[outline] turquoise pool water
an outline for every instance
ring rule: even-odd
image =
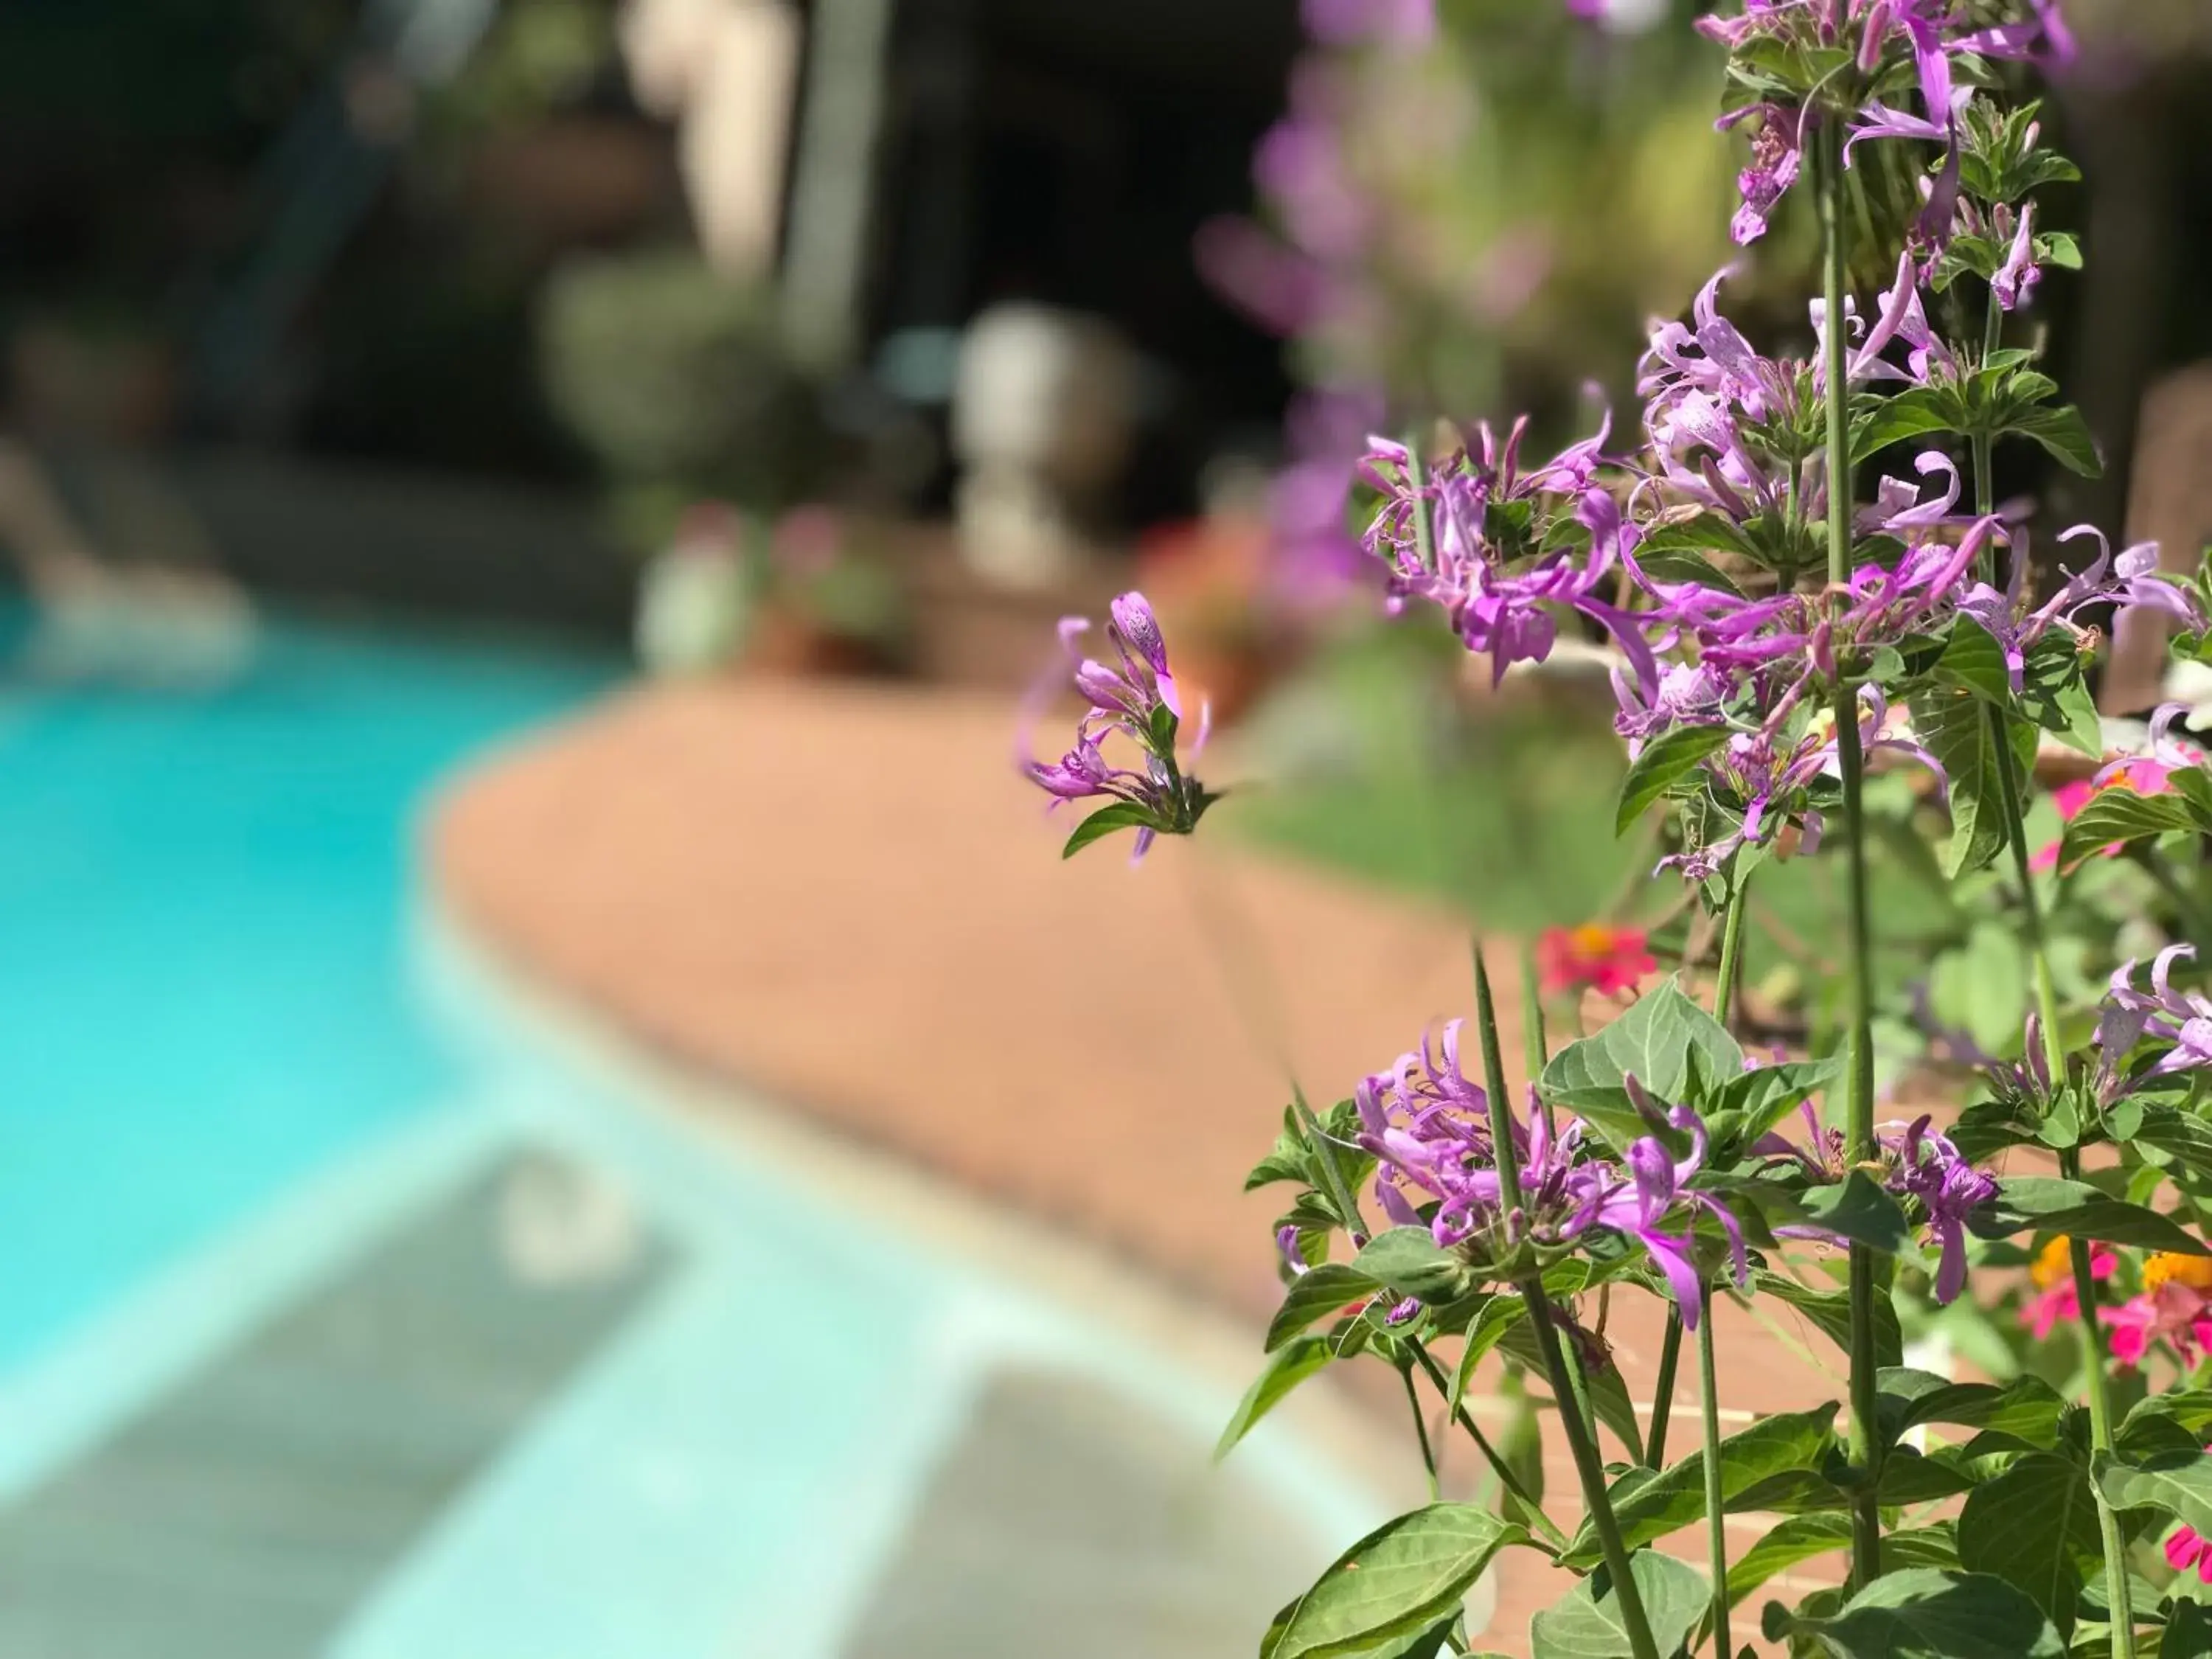
[[[281,623],[265,629],[249,668],[229,684],[199,691],[94,684],[17,688],[0,697],[0,1006],[9,1011],[0,1045],[0,1370],[17,1362],[307,1172],[446,1096],[453,1063],[413,1001],[404,965],[410,817],[433,780],[479,747],[579,703],[616,677],[614,659],[515,645],[441,644],[362,629]]]
[[[523,1005],[418,906],[411,830],[430,787],[471,753],[590,698],[620,667],[586,655],[278,622],[238,676],[205,691],[18,686],[0,708],[0,1659],[1231,1659],[1324,1561],[1383,1513],[1366,1483],[1270,1425],[1220,1474],[1206,1454],[1243,1378],[1200,1370],[1147,1322],[1092,1316],[1066,1287],[1018,1269],[1022,1243],[977,1244],[957,1202],[866,1170],[864,1158],[694,1131],[670,1082],[637,1074]]]

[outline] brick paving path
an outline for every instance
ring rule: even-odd
[[[1007,764],[1011,717],[1005,700],[735,681],[635,691],[493,759],[449,790],[427,826],[432,869],[443,898],[496,952],[679,1060],[723,1073],[1103,1245],[1259,1327],[1278,1296],[1267,1237],[1270,1196],[1237,1197],[1242,1175],[1273,1138],[1285,1093],[1255,1025],[1279,1028],[1316,1099],[1330,1100],[1471,999],[1464,934],[1444,921],[1310,872],[1201,845],[1167,844],[1136,871],[1107,850],[1062,865],[1056,833]],[[1839,1395],[1841,1358],[1797,1316],[1777,1310],[1785,1337],[1727,1308],[1718,1326],[1726,1398],[1736,1413],[1796,1408]],[[1609,1327],[1633,1397],[1648,1401],[1659,1343],[1656,1309],[1624,1298]],[[1490,1644],[1519,1652],[1528,1611],[1559,1593],[1561,1580],[1510,1557]],[[1693,1445],[1697,1418],[1694,1352],[1685,1352],[1672,1445]],[[1562,1450],[1547,1473],[1554,1494],[1575,1485]],[[1695,1557],[1703,1534],[1692,1528],[1674,1546]],[[1385,1374],[1376,1406],[1404,1404]],[[1756,1597],[1736,1639],[1756,1629]]]

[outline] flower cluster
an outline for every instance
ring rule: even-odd
[[[1998,1187],[1990,1176],[1972,1166],[1948,1137],[1932,1129],[1932,1118],[1924,1115],[1911,1122],[1887,1125],[1877,1138],[1883,1154],[1886,1183],[1893,1194],[1915,1202],[1942,1249],[1933,1295],[1939,1306],[1954,1300],[1965,1285],[1967,1267],[1964,1224],[1974,1211],[1997,1195]]]
[[[1111,803],[1085,823],[1101,831],[1132,826],[1137,830],[1135,856],[1140,859],[1158,834],[1189,834],[1213,799],[1178,765],[1176,745],[1183,709],[1162,633],[1151,606],[1141,593],[1131,592],[1113,600],[1105,634],[1116,660],[1111,665],[1082,654],[1076,642],[1091,625],[1085,618],[1066,617],[1059,627],[1067,666],[1048,676],[1030,698],[1033,713],[1060,682],[1063,671],[1088,706],[1076,728],[1073,744],[1056,763],[1034,759],[1026,729],[1017,754],[1022,773],[1060,805],[1067,801],[1103,798]],[[1103,747],[1115,733],[1127,738],[1142,755],[1141,769],[1115,765]],[[1207,710],[1202,705],[1194,756],[1203,748],[1208,731]]]
[[[1808,131],[1820,119],[1843,118],[1850,122],[1849,147],[1874,139],[1902,139],[1938,143],[1945,153],[1929,191],[1922,234],[1933,242],[1947,240],[1959,185],[1961,118],[1974,94],[1969,77],[1980,60],[2026,60],[2063,65],[2075,57],[2076,46],[2054,0],[2030,0],[2030,15],[1994,26],[1978,25],[1954,0],[1748,0],[1741,14],[1700,18],[1698,29],[1741,54],[1757,46],[1806,52],[1843,49],[1854,72],[1816,90],[1829,101],[1825,109],[1808,87],[1796,97],[1776,88],[1719,118],[1721,130],[1746,126],[1751,133],[1751,161],[1738,178],[1741,204],[1731,229],[1739,243],[1748,243],[1765,234],[1777,206],[1802,173]],[[1918,110],[1885,100],[1917,98]]]
[[[1619,1165],[1602,1156],[1583,1122],[1532,1108],[1525,1125],[1509,1109],[1493,1114],[1486,1091],[1465,1078],[1459,1060],[1460,1022],[1445,1026],[1440,1044],[1401,1055],[1393,1069],[1364,1079],[1357,1091],[1360,1146],[1378,1159],[1374,1197],[1394,1224],[1427,1227],[1439,1245],[1460,1249],[1479,1266],[1495,1264],[1528,1246],[1541,1255],[1571,1251],[1594,1230],[1607,1230],[1640,1243],[1665,1277],[1688,1326],[1695,1328],[1705,1280],[1697,1260],[1693,1224],[1700,1212],[1715,1218],[1729,1242],[1739,1284],[1749,1271],[1741,1227],[1723,1205],[1687,1183],[1705,1165],[1710,1145],[1705,1124],[1688,1108],[1675,1108],[1668,1126],[1689,1139],[1689,1152],[1680,1158],[1655,1135],[1637,1139]],[[1514,1139],[1521,1202],[1506,1206],[1493,1136],[1501,1119]]]
[[[1489,655],[1496,679],[1518,661],[1542,662],[1556,644],[1559,611],[1580,612],[1608,630],[1648,683],[1656,684],[1656,667],[1637,623],[1604,596],[1613,589],[1623,530],[1619,507],[1598,479],[1611,424],[1609,416],[1595,436],[1573,445],[1541,466],[1523,471],[1520,456],[1525,418],[1501,441],[1486,423],[1477,429],[1479,454],[1462,450],[1443,459],[1425,478],[1405,444],[1371,439],[1361,474],[1382,496],[1362,542],[1367,552],[1385,570],[1389,605],[1395,611],[1413,597],[1436,603],[1468,649]]]

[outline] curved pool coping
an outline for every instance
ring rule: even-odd
[[[1077,1365],[1157,1411],[1206,1445],[1259,1368],[1254,1330],[1137,1270],[1103,1249],[933,1176],[896,1153],[827,1127],[744,1085],[655,1054],[584,1002],[533,979],[428,894],[416,905],[414,957],[432,1011],[453,1039],[503,1070],[541,1067],[628,1106],[750,1170],[773,1170],[821,1204],[849,1206],[1006,1295],[984,1318],[999,1355]],[[1374,1413],[1322,1380],[1293,1394],[1239,1447],[1231,1462],[1344,1545],[1425,1496],[1401,1437],[1387,1432]],[[1495,1607],[1496,1583],[1487,1575],[1468,1596],[1468,1630],[1480,1634]],[[884,1515],[873,1528],[887,1540],[896,1517]],[[920,1410],[956,1413],[964,1402],[939,1401]]]

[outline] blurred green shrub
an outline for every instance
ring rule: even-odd
[[[543,368],[548,394],[562,422],[592,454],[616,488],[676,502],[714,494],[757,510],[774,510],[806,497],[824,449],[814,387],[781,346],[771,290],[725,278],[690,249],[670,249],[576,260],[556,270],[544,294],[539,319]]]

